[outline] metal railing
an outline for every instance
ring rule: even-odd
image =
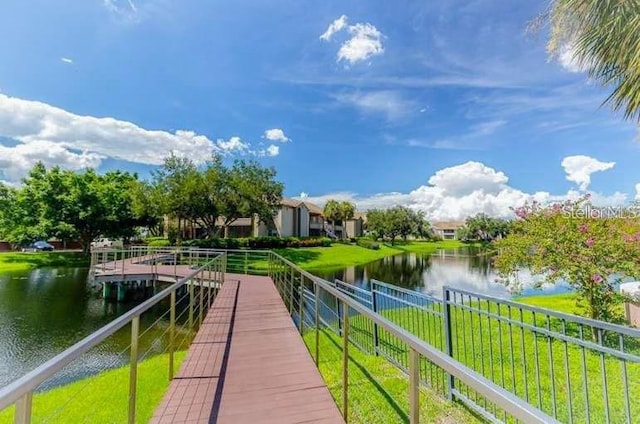
[[[552,423],[558,421],[499,385],[398,325],[386,316],[395,309],[390,307],[373,312],[374,296],[368,297],[365,290],[340,282],[332,283],[319,278],[301,269],[291,262],[272,252],[269,256],[269,273],[300,332],[304,337],[318,366],[322,366],[322,355],[327,351],[320,347],[326,334],[335,338],[334,344],[340,344],[341,358],[341,372],[339,392],[334,394],[346,421],[361,413],[363,398],[358,398],[358,408],[352,408],[350,397],[357,396],[356,391],[363,383],[349,384],[352,373],[366,372],[353,363],[351,345],[367,353],[384,353],[384,361],[388,356],[391,363],[405,369],[408,376],[406,398],[406,408],[397,405],[402,401],[394,400],[395,406],[401,409],[400,413],[411,423],[418,423],[425,410],[420,408],[421,399],[424,395],[421,385],[430,380],[428,376],[436,367],[441,373],[475,391],[507,414],[509,419],[529,423]],[[405,306],[432,309],[432,315],[437,318],[443,315],[441,308],[433,305],[443,305],[431,298],[424,298],[419,306],[406,302]],[[375,416],[380,413],[374,406],[371,412],[374,416],[361,417],[360,421],[371,422],[389,422],[388,417]],[[380,284],[380,291],[391,290],[391,286]],[[375,385],[379,383],[368,380],[367,384]],[[383,386],[382,391],[389,395]],[[375,334],[378,338],[376,348]],[[409,296],[414,293],[403,293]]]
[[[170,381],[175,375],[176,352],[187,347],[213,301],[224,279],[226,254],[218,251],[204,251],[187,253],[183,251],[177,252],[173,249],[135,249],[123,251],[93,252],[91,265],[96,266],[115,263],[133,258],[171,254],[177,266],[188,265],[194,269],[187,275],[142,303],[17,380],[0,389],[0,411],[15,405],[14,422],[19,423],[28,423],[32,421],[34,403],[38,402],[38,388],[49,379],[64,371],[66,367],[111,337],[124,331],[125,327],[130,326],[130,344],[115,357],[129,356],[129,379],[127,416],[120,417],[118,421],[136,422],[136,411],[139,399],[138,393],[139,365],[156,354],[164,353],[168,355],[166,369]],[[55,420],[62,422],[72,422],[64,417],[66,407],[82,398],[82,394],[92,382],[89,378],[87,383],[81,384],[81,389],[64,400],[63,404],[44,412],[46,416],[36,416],[37,422],[49,422]],[[90,422],[99,409],[97,405],[85,405],[85,422]],[[154,311],[156,319],[149,325],[141,326],[141,317]],[[104,367],[101,371],[106,371],[123,364],[116,362]]]
[[[453,357],[509,391],[563,422],[633,423],[640,421],[640,388],[636,383],[640,375],[640,329],[628,327],[557,312],[467,291],[445,287],[443,292],[444,308],[447,324],[445,329],[447,352]],[[452,381],[453,390],[457,397],[471,407],[488,411],[496,418],[503,414],[460,382]]]
[[[336,280],[332,285],[354,301],[391,321],[397,326],[419,338],[559,421],[571,423],[578,422],[632,423],[640,419],[640,404],[633,401],[640,396],[640,388],[635,382],[640,375],[640,330],[548,310],[486,295],[445,287],[441,299],[374,280],[370,281],[368,288],[359,287]],[[453,400],[459,401],[490,422],[510,422],[509,414],[431,361],[426,360],[420,375],[421,383]],[[378,325],[357,314],[351,318],[350,342],[364,352],[382,356],[404,371],[409,373],[410,359],[407,349],[398,344],[394,335],[380,331]],[[337,334],[342,334],[342,307],[339,302],[325,299],[321,301],[322,323]]]
[[[339,383],[330,387],[346,420],[363,413],[370,394],[359,398],[358,389],[380,386],[378,392],[397,414],[410,422],[429,421],[420,405],[429,395],[425,388],[462,403],[477,415],[493,422],[635,422],[640,415],[636,401],[640,387],[634,379],[640,375],[640,330],[567,315],[488,296],[445,287],[441,299],[374,280],[365,289],[339,281],[331,282],[318,278],[271,251],[138,247],[119,252],[96,252],[91,263],[99,268],[133,259],[158,264],[188,265],[194,270],[191,274],[16,382],[0,390],[0,410],[15,403],[18,422],[28,422],[32,395],[37,386],[66,364],[130,323],[132,328],[131,363],[137,363],[138,353],[134,342],[140,315],[167,297],[171,297],[170,328],[175,328],[176,294],[180,287],[186,288],[188,304],[183,312],[194,329],[215,295],[216,287],[202,281],[223,281],[225,272],[268,275],[273,281],[318,366],[328,374],[340,370]],[[403,394],[397,392],[398,377],[388,369],[384,376],[373,376],[367,365],[373,360],[403,372],[410,378],[400,377]],[[370,416],[360,416],[364,422],[388,422],[390,418],[373,406]],[[208,294],[208,302],[193,294],[194,286]],[[135,384],[129,416],[135,416]],[[324,357],[331,351],[339,353],[333,358]],[[214,277],[202,275],[213,271]]]

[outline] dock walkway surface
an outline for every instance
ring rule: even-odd
[[[342,416],[293,322],[271,279],[267,277],[233,274],[225,274],[225,281],[195,338],[180,369],[152,418],[151,423],[253,423],[344,423]]]

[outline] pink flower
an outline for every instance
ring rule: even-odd
[[[515,212],[516,216],[519,218],[524,219],[527,215],[527,213],[525,209],[523,208],[518,208]]]
[[[588,229],[588,225],[586,223],[582,223],[581,225],[580,223],[579,230],[582,232],[586,232]]]
[[[603,279],[601,275],[597,274],[593,274],[591,277],[591,280],[595,283],[599,283],[603,281]]]
[[[595,240],[593,238],[589,238],[589,240],[588,238],[585,244],[590,248],[594,246],[595,244]]]

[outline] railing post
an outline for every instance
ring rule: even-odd
[[[291,313],[292,316],[294,312],[294,279],[295,281],[294,269],[291,267],[289,267],[290,271],[289,286],[289,309]]]
[[[28,424],[31,422],[32,406],[32,398],[33,392],[29,392],[21,397],[15,404],[15,415],[14,420],[15,424]]]
[[[212,283],[212,264],[210,263],[208,267],[208,282],[207,299],[208,309],[212,308],[211,307],[211,303]],[[216,263],[217,265],[217,260],[214,264],[214,267]],[[215,271],[214,274],[215,276]]]
[[[171,292],[170,299],[170,315],[169,338],[169,380],[173,380],[174,376],[174,361],[175,339],[175,333],[176,311],[176,292],[175,290]]]
[[[131,324],[131,341],[130,364],[129,396],[128,424],[135,424],[136,408],[137,375],[138,353],[138,347],[139,325],[140,318],[139,315],[133,318]]]
[[[194,286],[192,281],[188,281],[187,283],[189,286],[189,328],[192,329],[194,324]]]
[[[446,285],[443,289],[443,330],[445,337],[445,353],[451,357],[453,357],[453,348],[452,341],[451,320],[450,293]],[[453,401],[454,377],[449,374],[447,380],[447,394],[449,401]]]
[[[343,417],[346,423],[348,420],[348,347],[349,325],[349,316],[348,318],[349,308],[345,302],[342,309],[343,317],[343,329],[342,333],[343,341],[342,373],[342,401]]]
[[[249,252],[245,251],[244,260],[244,274],[247,275],[248,273],[248,253]]]
[[[378,325],[374,321],[373,328],[373,336],[374,354],[378,357],[379,344],[379,340]],[[371,284],[372,306],[373,312],[376,313],[378,312],[376,292],[375,289],[375,282],[372,281]]]
[[[315,358],[316,366],[319,366],[319,330],[320,332],[319,325],[320,325],[319,318],[319,285],[314,281],[314,296],[315,298],[314,303],[315,309],[314,313],[315,313],[314,319],[315,323]]]
[[[304,278],[302,272],[300,274],[299,297],[299,309],[298,313],[299,319],[299,331],[301,335],[303,335],[304,317],[303,318],[304,310]]]
[[[420,354],[415,350],[410,347],[409,358],[409,420],[410,424],[418,424],[420,415],[419,398],[420,394],[419,390],[420,366]]]
[[[200,279],[199,278],[200,283],[199,288],[199,320],[198,318],[199,323],[199,327],[203,326],[202,325],[203,317],[204,309],[203,311],[204,301],[203,297],[204,295],[203,286],[203,282],[202,275]]]

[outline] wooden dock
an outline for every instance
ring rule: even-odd
[[[193,342],[181,367],[150,422],[158,424],[167,423],[272,423],[276,424],[299,423],[345,423],[333,399],[270,278],[257,276],[226,274],[224,283]]]

